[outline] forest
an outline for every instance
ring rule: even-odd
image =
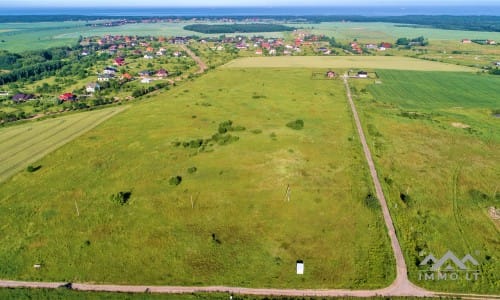
[[[183,27],[183,29],[197,32],[207,34],[214,34],[237,33],[265,32],[275,32],[292,31],[296,28],[288,26],[276,24],[252,23],[254,24],[227,24],[219,25],[197,24],[187,25]]]

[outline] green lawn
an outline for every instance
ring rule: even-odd
[[[123,107],[115,107],[91,112],[79,113],[53,119],[48,119],[41,121],[33,121],[17,126],[9,127],[0,129],[0,182],[4,181],[14,174],[40,159],[49,153],[84,133],[108,118],[123,110]]]
[[[365,201],[371,185],[345,97],[342,81],[311,80],[311,69],[225,69],[214,71],[139,104],[106,122],[37,162],[44,167],[34,173],[21,172],[0,186],[0,266],[0,278],[18,279],[176,285],[223,285],[258,287],[329,288],[373,288],[387,286],[394,278],[394,262],[378,203]],[[234,127],[245,126],[246,130],[229,132],[240,139],[224,146],[212,140],[204,147],[184,147],[181,143],[199,139],[210,139],[218,130],[219,123],[232,119]],[[131,192],[131,197],[125,206],[110,200],[110,196],[120,192]],[[302,277],[295,274],[296,259],[304,259],[306,272]],[[286,124],[297,119],[305,121],[303,130],[292,130]],[[182,182],[176,186],[169,184],[172,176],[182,176]],[[286,202],[287,184],[291,186],[291,200]],[[37,263],[43,264],[39,270],[32,267]]]
[[[429,289],[467,292],[498,293],[500,286],[500,252],[499,235],[500,223],[491,219],[488,210],[490,206],[500,207],[499,183],[500,179],[500,119],[493,116],[492,111],[499,108],[500,78],[492,76],[459,73],[384,71],[379,72],[381,84],[375,84],[371,81],[351,81],[355,88],[357,102],[388,202],[407,261],[412,281]],[[417,265],[431,252],[439,259],[449,250],[453,251],[460,259],[470,253],[479,263],[480,278],[476,281],[460,280],[423,281],[419,279],[419,273],[427,268]]]
[[[474,72],[478,69],[468,67],[431,61],[415,59],[414,58],[393,56],[300,56],[280,56],[276,57],[248,57],[236,59],[224,65],[224,68],[327,68],[335,70],[352,68],[375,69],[388,69],[405,70],[428,71],[443,71],[466,72]]]

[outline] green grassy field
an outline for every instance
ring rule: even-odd
[[[375,69],[415,70],[420,71],[444,71],[467,72],[474,72],[478,69],[468,67],[411,58],[407,57],[385,56],[352,56],[348,57],[344,56],[337,57],[329,56],[301,56],[280,56],[278,57],[247,57],[234,60],[224,65],[224,68],[317,68],[342,69],[354,68]]]
[[[371,81],[351,81],[356,91],[356,99],[384,189],[408,265],[410,278],[417,284],[432,290],[493,293],[498,293],[500,286],[500,252],[499,235],[500,223],[492,219],[488,212],[490,206],[500,207],[500,168],[498,164],[500,155],[500,119],[493,116],[492,111],[499,108],[500,78],[492,76],[458,73],[432,72],[408,72],[383,70],[379,72],[381,84],[375,84]],[[432,253],[438,258],[444,255],[450,249],[460,258],[470,253],[479,263],[480,280],[465,280],[463,272],[459,280],[420,280],[419,273],[427,268],[418,266],[425,256]]]
[[[33,121],[17,126],[9,127],[0,129],[0,182],[4,181],[11,176],[35,162],[56,149],[91,129],[95,126],[119,112],[123,111],[124,107],[115,107],[91,112],[79,113],[52,119],[48,119],[41,121]]]
[[[458,42],[464,38],[473,39],[487,39],[500,40],[500,33],[496,32],[465,31],[455,30],[449,30],[420,27],[405,27],[390,23],[379,23],[375,22],[371,23],[353,22],[326,22],[319,24],[308,24],[303,26],[306,28],[313,28],[312,32],[318,34],[323,34],[329,36],[333,36],[339,40],[346,40],[350,41],[357,38],[360,42],[365,42],[380,43],[381,41],[392,42],[401,37],[414,37],[423,36],[431,40],[454,40]]]
[[[377,202],[366,200],[371,185],[346,101],[342,81],[310,80],[311,69],[227,69],[214,71],[140,104],[104,123],[37,162],[44,167],[34,173],[21,172],[0,186],[0,221],[2,228],[0,239],[0,277],[14,279],[184,285],[225,285],[258,287],[331,288],[371,288],[387,286],[394,278],[394,261]],[[205,147],[189,146],[189,142],[198,139],[210,139],[218,130],[219,123],[232,119],[234,127],[245,126],[246,130],[229,132],[240,139],[224,145],[222,140],[208,142]],[[111,199],[111,195],[129,191],[132,195],[126,205],[120,205]],[[304,259],[306,272],[302,277],[295,274],[296,259]],[[291,129],[285,124],[300,118],[305,124],[302,130]],[[170,185],[171,177],[182,176],[180,185]],[[285,202],[287,185],[291,186],[291,200]],[[32,267],[37,263],[43,264],[39,270]]]

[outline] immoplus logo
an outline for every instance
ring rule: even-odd
[[[438,259],[432,254],[427,255],[420,264],[420,266],[428,266],[428,270],[421,270],[419,273],[419,280],[423,281],[444,280],[457,280],[462,279],[470,281],[474,281],[478,280],[480,273],[477,267],[479,264],[477,260],[469,254],[467,254],[460,260],[452,251],[448,251],[445,255]]]

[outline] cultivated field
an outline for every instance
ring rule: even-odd
[[[500,207],[500,119],[492,114],[499,108],[500,78],[493,76],[443,72],[408,72],[383,70],[379,72],[381,84],[375,84],[371,81],[353,80],[356,99],[375,160],[407,262],[411,281],[432,290],[441,290],[490,293],[497,294],[500,289],[500,266],[499,221],[491,218],[489,208],[493,206]],[[453,251],[460,259],[470,253],[480,264],[477,268],[480,273],[479,280],[466,280],[462,272],[459,280],[420,280],[418,275],[429,267],[417,266],[430,252],[439,258],[449,250]]]
[[[407,57],[385,56],[340,56],[336,57],[328,56],[315,56],[311,57],[291,56],[280,56],[278,57],[247,57],[234,60],[223,66],[226,68],[308,68],[343,69],[355,68],[358,69],[384,69],[405,70],[428,71],[444,71],[467,72],[474,72],[478,69],[468,67],[431,61],[415,59]]]
[[[340,80],[311,80],[311,69],[225,69],[211,72],[194,81],[190,81],[118,115],[37,162],[43,167],[35,173],[22,172],[0,185],[0,222],[2,229],[0,240],[0,278],[81,282],[85,281],[115,283],[176,285],[222,285],[261,287],[326,288],[371,288],[387,286],[394,278],[394,261],[377,200],[369,196],[372,188]],[[298,258],[305,261],[305,274],[298,277],[295,269]],[[298,119],[303,120],[304,127],[298,131],[285,125]],[[219,125],[228,119],[233,121],[230,127]],[[300,121],[289,125],[299,129]],[[32,268],[39,262],[41,269]]]
[[[312,32],[318,34],[323,34],[329,36],[334,36],[336,39],[350,41],[356,39],[361,42],[367,42],[378,43],[382,41],[392,42],[401,37],[414,37],[423,36],[431,40],[453,40],[458,42],[465,38],[472,39],[485,39],[500,40],[500,33],[496,32],[467,31],[439,29],[414,26],[404,26],[403,24],[381,23],[345,22],[325,22],[320,24],[308,24],[303,26],[306,28],[313,28]]]
[[[22,125],[5,128],[0,129],[0,182],[4,181],[11,176],[58,148],[101,123],[117,113],[121,112],[126,107],[116,107],[102,110],[74,114],[53,119],[48,119],[41,121],[33,121]]]

